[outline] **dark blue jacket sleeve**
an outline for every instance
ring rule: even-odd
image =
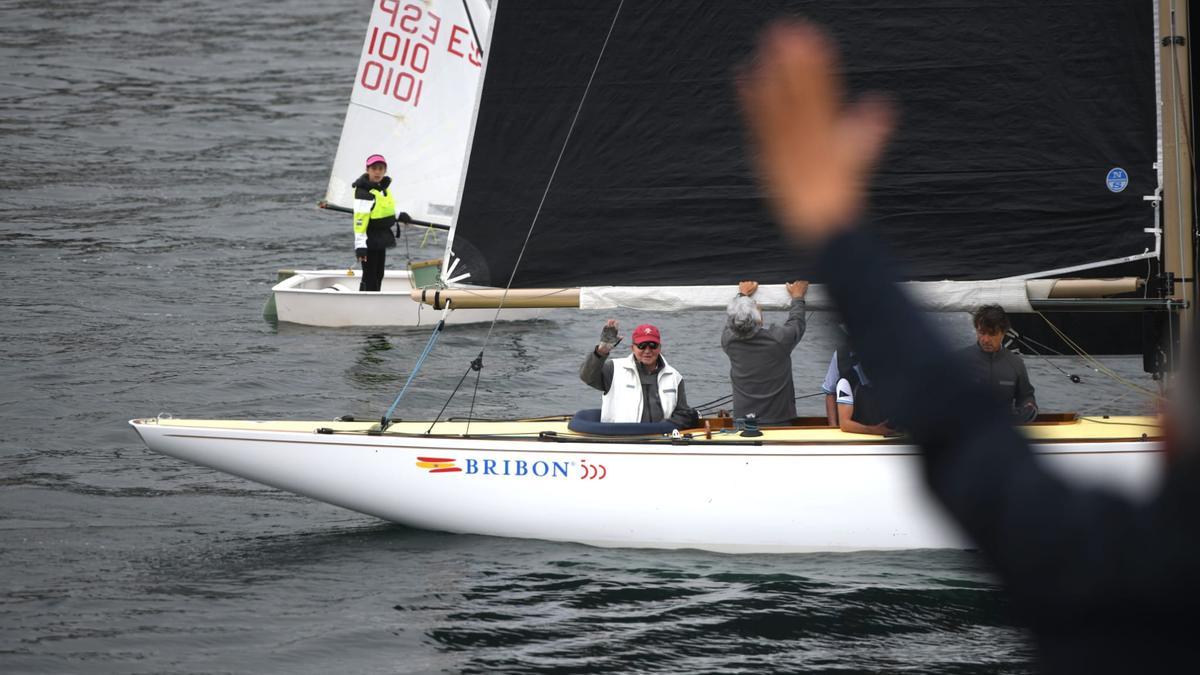
[[[1196,499],[1180,499],[1169,490],[1152,505],[1137,505],[1109,492],[1074,487],[1057,478],[1038,462],[1024,439],[988,399],[989,393],[970,382],[938,335],[893,280],[900,278],[878,245],[864,232],[850,231],[829,242],[821,258],[821,274],[841,312],[854,343],[876,383],[886,414],[908,431],[925,452],[926,477],[933,492],[999,572],[1021,609],[1037,622],[1052,622],[1091,608],[1150,603],[1164,610],[1181,582],[1195,590],[1197,573],[1179,570],[1180,543],[1166,543],[1184,533],[1183,562],[1196,563]],[[1175,481],[1196,473],[1194,460],[1178,472]]]

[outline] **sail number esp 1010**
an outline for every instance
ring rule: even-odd
[[[441,16],[419,3],[403,3],[398,0],[379,0],[377,11],[373,13],[358,82],[364,89],[383,94],[415,108],[419,106],[426,78],[442,59],[459,59],[476,68],[482,66],[481,54],[468,26],[444,22]]]

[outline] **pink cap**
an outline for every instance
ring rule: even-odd
[[[646,324],[641,324],[633,331],[632,341],[634,345],[649,341],[659,342],[661,344],[661,340],[659,331],[654,325]]]
[[[377,163],[381,163],[387,166],[387,161],[382,155],[378,154],[373,154],[367,158],[366,163],[367,167]]]

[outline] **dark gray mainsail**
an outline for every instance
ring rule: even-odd
[[[765,207],[749,161],[734,83],[737,69],[770,19],[796,14],[826,25],[841,45],[844,69],[853,92],[889,91],[898,101],[902,122],[874,178],[870,224],[889,242],[912,280],[1000,278],[1155,254],[1155,211],[1145,198],[1157,189],[1156,34],[1153,0],[1059,1],[928,0],[899,4],[883,0],[847,2],[635,2],[566,0],[553,2],[498,2],[452,249],[473,284],[507,286],[531,225],[536,224],[512,283],[514,287],[731,283],[741,278],[784,279],[803,275]]]

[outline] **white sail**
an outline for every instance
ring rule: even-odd
[[[723,309],[738,290],[735,285],[698,285],[694,286],[613,286],[572,288],[502,289],[457,286],[435,291],[415,291],[410,295],[414,301],[439,306],[447,300],[459,309],[492,307],[523,308],[577,307],[581,309],[628,309],[653,312]],[[1100,298],[1137,291],[1141,286],[1141,278],[1124,277],[1112,279],[1007,279],[972,281],[903,282],[900,286],[918,308],[933,312],[972,311],[983,305],[997,304],[1009,312],[1028,313],[1036,311],[1033,303],[1053,299],[1071,299]],[[782,284],[759,286],[754,298],[763,308],[784,309],[790,304],[790,297]],[[815,284],[808,288],[806,299],[809,310],[832,310],[837,308],[823,285]]]
[[[647,311],[675,311],[693,309],[725,309],[737,286],[715,285],[711,286],[638,287],[585,287],[580,289],[580,307],[586,309],[607,309],[626,308]],[[918,306],[928,311],[970,311],[984,304],[998,304],[1013,312],[1032,312],[1026,282],[1022,280],[975,281],[906,282],[901,285]],[[782,284],[759,285],[754,299],[765,308],[781,309],[789,306],[790,298]],[[834,304],[822,285],[812,285],[806,295],[807,307],[816,310],[835,309]]]
[[[349,209],[353,200],[352,182],[364,172],[365,159],[376,152],[387,157],[397,208],[420,220],[448,225],[453,217],[482,61],[478,45],[485,45],[490,10],[482,0],[467,0],[470,18],[461,0],[431,0],[419,3],[403,3],[396,0],[381,0],[374,5],[355,76],[354,86],[326,194],[326,203]]]

